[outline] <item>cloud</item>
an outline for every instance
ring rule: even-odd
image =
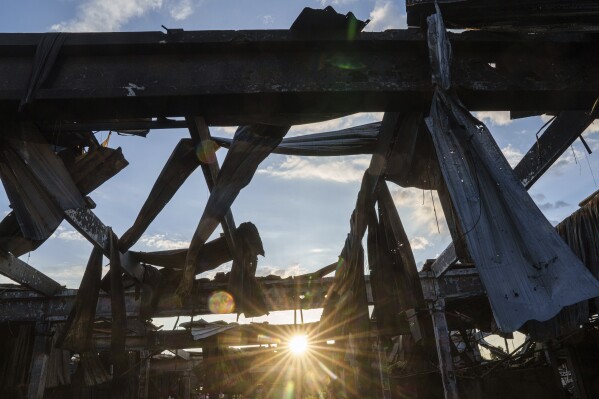
[[[537,204],[539,208],[543,211],[558,209],[571,206],[570,205],[570,204],[560,200],[559,200],[554,203],[548,202]]]
[[[501,149],[502,152],[505,157],[512,168],[516,166],[520,161],[523,158],[524,154],[510,144],[509,145]]]
[[[318,0],[321,6],[324,7],[328,5],[343,5],[353,3],[357,1],[358,0]]]
[[[496,126],[505,126],[510,124],[513,122],[510,118],[510,111],[483,111],[481,112],[474,112],[476,118],[484,122],[490,123]]]
[[[404,11],[399,5],[397,1],[389,0],[377,0],[374,8],[370,13],[369,17],[371,21],[364,30],[371,31],[383,31],[389,29],[394,29],[407,28],[407,16]]]
[[[50,239],[58,239],[68,241],[87,241],[80,233],[75,230],[67,230],[64,226],[59,226],[56,230],[50,237]]]
[[[577,164],[581,165],[581,161],[585,159],[585,153],[573,147],[575,145],[571,145],[550,168],[549,171],[554,173],[560,174],[562,168],[572,164]]]
[[[146,235],[142,236],[139,242],[151,248],[159,250],[168,250],[185,248],[189,247],[190,241],[171,239],[167,238],[165,234],[155,234],[153,235]]]
[[[66,285],[67,288],[75,288],[79,287],[82,278],[85,271],[85,266],[81,265],[56,265],[58,266],[47,267],[43,268],[43,272],[51,278],[63,285]]]
[[[301,267],[300,263],[295,263],[286,268],[277,268],[270,266],[258,266],[256,273],[257,276],[261,276],[276,275],[285,278],[293,276],[296,276],[308,273],[308,269]]]
[[[262,17],[262,21],[263,25],[270,25],[274,23],[274,17],[271,15],[265,15]]]
[[[585,133],[595,133],[599,132],[599,120],[595,120],[584,132]]]
[[[308,273],[308,270],[300,265],[300,263],[293,263],[289,266],[285,268],[276,267],[267,265],[262,266],[259,261],[256,271],[256,277],[263,277],[271,275],[279,276],[283,278],[300,275]],[[217,273],[226,273],[231,271],[232,262],[228,262],[215,269],[201,274],[200,277],[203,278],[214,279]]]
[[[398,211],[404,225],[413,229],[415,244],[419,244],[424,245],[423,241],[416,239],[425,235],[440,235],[444,238],[448,233],[447,227],[441,205],[436,191],[432,191],[432,196],[434,203],[431,199],[431,192],[422,190],[413,188],[403,188],[395,186],[391,190],[392,197],[396,206],[398,207]]]
[[[179,21],[186,19],[193,14],[194,10],[194,5],[191,0],[181,0],[177,1],[173,1],[169,2],[168,9],[170,16],[174,19]]]
[[[88,0],[79,6],[75,18],[65,22],[64,21],[51,26],[51,30],[56,31],[80,32],[89,31],[117,31],[132,18],[139,17],[150,11],[159,10],[163,4],[163,0]]]
[[[238,127],[236,126],[226,126],[224,127],[213,127],[210,129],[212,134],[214,135],[233,136],[235,133]]]
[[[410,245],[413,251],[414,250],[420,250],[425,249],[431,246],[432,245],[425,237],[417,236],[410,240]]]
[[[292,179],[313,180],[330,181],[340,183],[351,183],[361,181],[363,174],[369,163],[370,156],[348,156],[332,158],[308,158],[296,156],[286,156],[283,162],[258,170],[257,173],[284,179]]]

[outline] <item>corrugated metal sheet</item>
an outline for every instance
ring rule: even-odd
[[[85,207],[83,198],[63,163],[33,124],[22,124],[11,129],[11,134],[4,137],[4,144],[0,152],[0,175],[24,237],[35,240],[44,240],[49,237],[62,221],[62,210]]]
[[[456,99],[441,91],[436,91],[430,116],[427,120],[441,166],[443,176],[463,231],[468,249],[475,263],[488,294],[498,327],[505,332],[517,331],[527,320],[545,321],[553,317],[564,307],[599,295],[599,282],[586,268],[560,237],[535,204],[517,178],[486,127],[472,116]]]

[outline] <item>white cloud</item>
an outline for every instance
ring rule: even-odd
[[[571,205],[561,200],[559,200],[553,203],[550,202],[540,203],[537,204],[539,208],[543,211],[553,210],[562,208],[567,207]]]
[[[323,7],[327,6],[328,5],[343,5],[353,3],[357,1],[358,0],[319,0],[320,5]]]
[[[216,132],[217,137],[218,135],[229,136],[233,136],[235,133],[238,127],[236,126],[227,126],[223,127],[212,127],[210,130],[214,136]]]
[[[434,205],[431,197],[431,192],[414,188],[403,188],[395,186],[390,187],[393,199],[403,223],[405,227],[413,226],[413,235],[416,237],[431,236],[439,236],[439,232],[442,237],[448,236],[448,232],[442,208],[436,191],[432,191],[432,197],[434,200]]]
[[[334,251],[334,249],[332,248],[312,248],[314,249],[310,249],[308,252],[313,254],[330,253]]]
[[[263,169],[259,169],[257,173],[285,179],[294,179],[317,180],[329,181],[341,183],[360,182],[371,157],[367,156],[350,156],[331,158],[307,158],[296,156],[286,156],[284,161],[277,165],[271,165]]]
[[[398,1],[388,0],[377,0],[374,8],[370,13],[369,17],[371,21],[364,30],[371,31],[383,31],[389,29],[394,29],[407,28],[407,16],[404,11],[400,6]]]
[[[524,154],[510,144],[509,145],[501,149],[502,152],[505,157],[512,168],[516,166],[520,161],[523,158]]]
[[[585,131],[584,133],[588,133],[588,134],[592,133],[596,133],[599,132],[599,120],[595,120]]]
[[[263,25],[270,25],[274,23],[274,17],[271,15],[265,15],[262,17],[262,21]]]
[[[173,19],[178,20],[186,20],[189,16],[193,14],[194,10],[194,5],[191,0],[180,0],[178,1],[171,1],[168,6],[170,15]]]
[[[152,235],[145,235],[138,241],[148,247],[160,250],[168,250],[185,248],[189,247],[190,241],[171,239],[167,238],[165,234],[156,234]]]
[[[425,249],[431,246],[432,245],[425,237],[417,236],[410,240],[410,245],[413,251],[414,250],[420,250]]]
[[[300,265],[300,263],[293,263],[289,266],[285,268],[276,267],[267,265],[261,265],[259,261],[255,276],[262,277],[272,275],[279,276],[283,278],[300,275],[308,273],[308,270]],[[215,269],[201,274],[200,277],[203,278],[214,279],[217,273],[225,273],[230,272],[232,266],[232,262],[228,262]]]
[[[585,153],[575,148],[573,144],[565,151],[551,167],[548,172],[553,172],[558,174],[558,175],[562,173],[562,168],[573,163],[581,165],[581,163],[585,158]]]
[[[80,32],[89,31],[117,31],[132,18],[139,17],[143,15],[147,12],[160,9],[163,4],[163,0],[88,0],[79,6],[77,13],[75,18],[69,21],[64,21],[51,26],[51,30],[56,31]]]
[[[43,272],[56,281],[63,285],[66,285],[67,288],[78,288],[80,284],[82,278],[85,271],[85,266],[79,265],[56,265],[58,266],[47,267],[43,269]]]
[[[285,268],[278,268],[270,266],[258,266],[256,273],[257,276],[261,276],[276,275],[285,278],[293,276],[296,276],[308,273],[308,270],[300,265],[300,263],[295,263]]]
[[[75,230],[68,230],[62,226],[59,226],[56,230],[50,237],[50,239],[59,239],[67,241],[87,241],[80,233]]]
[[[490,123],[497,126],[505,126],[510,124],[513,122],[510,117],[510,111],[483,111],[481,112],[475,112],[475,117],[480,120],[484,122]]]

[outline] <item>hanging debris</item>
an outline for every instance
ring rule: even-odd
[[[502,332],[516,331],[528,320],[544,321],[554,316],[565,306],[599,296],[599,282],[589,272],[558,235],[523,187],[484,124],[472,116],[452,93],[445,90],[451,87],[449,68],[451,60],[450,45],[446,35],[441,16],[437,13],[429,18],[429,45],[433,71],[433,82],[437,85],[430,114],[426,121],[434,142],[442,173],[470,253],[487,291],[496,322]]]

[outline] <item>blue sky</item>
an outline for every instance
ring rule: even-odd
[[[285,276],[313,271],[336,260],[345,240],[361,177],[369,161],[367,156],[333,158],[295,157],[272,155],[263,163],[251,184],[240,195],[232,207],[236,223],[251,221],[257,225],[264,243],[266,257],[259,260],[258,274],[277,274]],[[353,11],[359,19],[372,19],[366,30],[376,31],[405,27],[405,2],[388,0],[278,1],[170,0],[22,0],[4,2],[0,25],[3,32],[42,32],[54,30],[83,31],[146,31],[161,30],[160,25],[189,30],[233,29],[287,29],[304,7],[332,5],[341,12]],[[120,235],[131,225],[155,180],[178,140],[189,135],[185,130],[152,131],[147,138],[111,136],[110,147],[121,147],[131,165],[90,195],[97,204],[96,213]],[[558,222],[578,208],[577,203],[597,189],[595,178],[599,178],[599,162],[596,154],[587,156],[578,140],[531,190],[531,195],[551,222]],[[163,212],[152,224],[134,249],[148,251],[183,247],[187,245],[200,218],[208,193],[202,174],[198,170],[190,178]],[[430,193],[413,189],[402,189],[390,183],[391,190],[412,243],[417,263],[436,256],[450,242],[438,200],[434,197],[440,228],[438,232]],[[66,223],[40,249],[21,258],[72,289],[78,285],[92,247]],[[535,134],[544,122],[538,117],[514,121],[504,112],[477,113],[487,125],[513,166],[535,141]],[[317,124],[293,127],[290,135],[328,131],[380,120],[383,114],[368,113]],[[584,136],[593,150],[599,150],[599,124],[595,123]],[[235,130],[231,128],[211,128],[213,135],[230,137]],[[0,200],[1,211],[9,211],[7,197],[2,192]],[[104,139],[108,132],[100,132],[97,139]],[[218,151],[221,163],[226,150]]]

